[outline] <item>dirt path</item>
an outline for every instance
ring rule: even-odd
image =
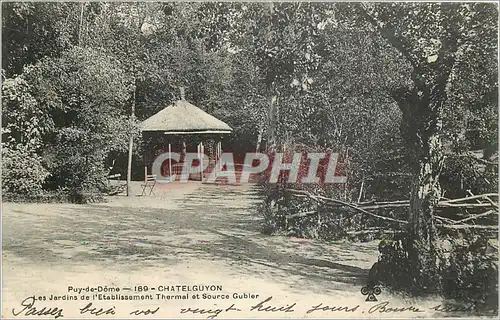
[[[20,302],[28,296],[72,295],[68,287],[106,286],[124,288],[145,285],[154,299],[150,301],[115,301],[91,300],[94,306],[105,308],[115,307],[115,316],[126,317],[137,308],[160,308],[154,316],[171,317],[206,318],[216,313],[197,314],[187,308],[226,309],[234,303],[241,311],[231,310],[218,313],[216,318],[271,317],[344,317],[363,316],[384,317],[441,316],[428,308],[440,303],[432,300],[411,301],[383,292],[379,297],[379,301],[388,301],[393,308],[415,306],[425,311],[417,313],[413,310],[380,313],[380,309],[369,311],[376,303],[366,301],[360,290],[365,283],[368,270],[377,258],[377,244],[330,243],[264,235],[260,233],[260,217],[253,209],[259,200],[256,187],[251,185],[240,186],[207,185],[191,182],[186,184],[159,186],[152,197],[112,197],[108,203],[88,205],[56,204],[22,204],[6,203],[3,207],[3,317],[9,317],[23,309]],[[191,295],[198,292],[190,291],[188,300],[166,300],[160,294],[175,294],[158,290],[174,285],[221,285],[223,290],[204,293],[229,295],[229,300],[192,299]],[[37,301],[35,307],[64,307],[64,318],[89,316],[78,311],[87,303],[79,301]],[[249,309],[269,297],[273,297],[264,306],[280,306],[293,305],[293,312],[268,312]],[[333,306],[347,306],[341,311],[324,310],[306,313],[311,307],[319,304]],[[249,293],[259,297],[234,300],[233,293]],[[140,193],[139,185],[135,185],[134,193]],[[176,290],[175,295],[185,293]]]

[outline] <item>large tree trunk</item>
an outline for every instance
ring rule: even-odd
[[[439,260],[437,238],[434,220],[435,210],[441,194],[439,179],[444,159],[441,140],[443,104],[446,98],[446,92],[447,74],[434,78],[433,82],[416,82],[415,87],[409,91],[404,90],[394,94],[403,113],[402,134],[407,144],[413,173],[408,224],[408,237],[406,245],[409,260],[410,276],[412,280],[412,292],[417,293],[432,293],[441,291],[441,283],[439,273]]]
[[[439,176],[443,163],[443,156],[441,140],[443,104],[446,100],[446,87],[455,62],[456,53],[460,46],[456,28],[447,24],[443,26],[449,30],[447,36],[440,39],[441,45],[436,60],[430,61],[427,56],[422,56],[419,51],[404,41],[404,35],[391,28],[391,24],[386,23],[376,14],[374,6],[369,6],[362,4],[361,13],[394,47],[400,51],[411,64],[413,68],[412,77],[413,85],[411,89],[403,88],[393,93],[393,97],[397,102],[403,114],[401,130],[408,148],[408,159],[412,166],[413,174],[412,189],[410,199],[410,210],[408,222],[408,240],[405,245],[408,255],[410,274],[413,284],[412,288],[415,293],[439,291],[441,287],[438,264],[437,238],[434,222],[434,213],[440,194]],[[439,13],[445,12],[450,9],[443,7]]]
[[[439,174],[442,164],[442,155],[439,134],[434,134],[426,139],[426,154],[423,154],[415,165],[416,172],[414,176],[410,199],[410,209],[408,229],[408,239],[407,248],[413,287],[415,293],[426,292],[424,293],[439,292],[441,287],[438,267],[439,263],[439,258],[437,253],[436,232],[434,222],[435,209],[440,197]]]

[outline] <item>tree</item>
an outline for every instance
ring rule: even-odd
[[[2,4],[2,67],[5,71],[7,77],[22,73],[24,66],[31,64],[46,56],[56,58],[63,52],[75,45],[79,45],[83,36],[82,25],[86,26],[91,22],[99,8],[97,3],[86,5],[82,3],[56,3],[26,2],[22,3],[11,2]],[[81,14],[83,9],[85,9],[85,15]]]
[[[393,97],[400,107],[403,117],[401,130],[408,148],[414,177],[410,203],[408,253],[415,291],[439,291],[441,285],[438,273],[438,258],[435,227],[433,218],[436,205],[441,195],[441,191],[439,179],[444,159],[442,140],[444,113],[450,82],[456,72],[456,68],[471,51],[478,55],[494,51],[498,16],[497,8],[493,4],[481,3],[469,4],[463,3],[459,4],[443,3],[427,4],[362,4],[358,8],[363,17],[386,38],[389,43],[399,50],[412,66],[412,85],[396,88],[393,92]]]
[[[275,148],[279,145],[278,136],[280,136],[280,124],[285,123],[279,117],[285,113],[280,111],[280,98],[288,99],[294,90],[290,90],[290,85],[296,77],[300,80],[300,84],[308,79],[308,69],[312,69],[318,64],[312,51],[315,45],[311,45],[318,33],[318,25],[326,19],[327,13],[319,4],[293,3],[268,3],[266,4],[245,4],[241,9],[241,14],[238,18],[240,22],[235,24],[237,32],[232,34],[232,44],[239,50],[247,52],[246,56],[252,56],[261,73],[262,83],[265,88],[263,95],[268,99],[268,109],[266,113],[268,118],[267,129],[267,140],[270,147]],[[310,84],[304,82],[304,87]]]
[[[130,83],[124,74],[119,62],[100,51],[76,47],[62,54],[60,58],[44,58],[34,65],[25,68],[23,73],[14,79],[6,81],[4,88],[10,97],[2,115],[4,122],[4,140],[11,146],[20,145],[24,147],[9,148],[16,150],[26,149],[50,174],[44,182],[44,188],[49,189],[61,188],[77,198],[89,193],[97,193],[104,190],[103,184],[107,171],[105,160],[110,151],[125,150],[126,133],[129,129],[130,124],[124,116],[125,103],[128,97]]]

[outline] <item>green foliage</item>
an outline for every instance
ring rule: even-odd
[[[47,164],[53,174],[48,186],[69,188],[71,193],[94,193],[101,190],[107,172],[104,166],[104,162],[109,152],[114,151],[125,151],[131,126],[125,114],[125,104],[129,96],[130,88],[130,81],[121,69],[119,63],[97,51],[76,49],[63,56],[57,63],[57,77],[48,79],[51,90],[56,93],[58,100],[62,102],[62,108],[56,110],[57,114],[64,113],[64,123],[58,123],[59,127],[49,142],[52,148],[44,151],[44,156],[47,160]],[[43,76],[46,65],[40,64],[40,72]]]
[[[5,1],[2,5],[2,69],[6,70],[7,77],[22,73],[23,69],[26,65],[33,64],[38,60],[46,56],[53,57],[57,57],[64,51],[70,48],[75,43],[78,36],[78,3],[55,3],[25,2],[21,3],[11,2],[7,3]]]
[[[482,235],[469,235],[465,237],[445,240],[439,240],[440,264],[438,268],[438,274],[443,280],[443,286],[442,295],[446,298],[465,305],[472,305],[476,311],[486,310],[496,312],[498,308],[498,259],[496,251],[489,242],[489,238]],[[369,280],[372,285],[379,284],[386,286],[388,290],[409,293],[413,285],[407,250],[408,245],[403,233],[392,239],[382,240],[379,245],[380,256],[378,261],[370,271]]]
[[[26,67],[22,75],[4,82],[4,91],[7,97],[3,113],[5,141],[8,147],[20,145],[32,152],[36,171],[52,173],[45,182],[45,188],[54,190],[61,188],[72,194],[98,193],[103,190],[103,183],[106,174],[105,161],[110,151],[125,151],[127,147],[128,133],[134,126],[125,115],[125,105],[130,95],[130,81],[121,68],[120,63],[99,51],[88,49],[74,48],[55,59],[45,58],[33,66]],[[24,175],[18,172],[5,176],[4,184],[16,183],[15,174],[21,176],[30,175],[29,170]],[[47,176],[39,174],[40,178],[35,174],[35,180],[39,185]],[[36,188],[31,187],[19,190],[25,193]]]
[[[397,236],[391,239],[384,239],[379,244],[379,251],[380,253],[378,262],[374,264],[369,274],[369,281],[371,285],[384,284],[389,290],[399,292],[408,292],[412,286],[412,277],[410,271],[409,262],[405,246],[405,243],[402,236]]]
[[[455,243],[446,263],[446,266],[443,271],[444,285],[444,293],[447,298],[451,298],[466,303],[472,303],[478,310],[486,308],[490,310],[498,311],[498,258],[497,254],[490,244],[488,244],[489,238],[482,236],[473,236],[469,239],[464,239],[463,243]]]
[[[35,150],[40,147],[42,135],[49,133],[53,126],[53,123],[38,103],[31,93],[31,87],[27,80],[22,75],[18,77],[4,81],[2,90],[3,94],[3,103],[2,122],[4,125],[2,129],[3,138],[2,141],[8,146],[13,147],[20,143],[30,149]]]
[[[465,191],[469,190],[473,194],[481,194],[493,192],[495,191],[498,184],[498,170],[487,170],[488,165],[485,165],[480,162],[474,160],[473,156],[459,156],[451,154],[446,158],[441,178],[441,182],[447,198],[456,198],[468,195]],[[472,165],[470,161],[474,161]]]
[[[31,93],[32,88],[23,76],[19,76],[3,82],[2,142],[2,192],[7,195],[16,195],[32,197],[39,195],[42,191],[44,183],[50,172],[44,167],[41,157],[38,152],[42,148],[43,136],[53,128],[53,122],[45,113]]]
[[[287,151],[336,152],[341,154],[342,170],[348,178],[346,186],[329,187],[319,184],[264,184],[264,201],[259,211],[263,214],[266,232],[325,239],[348,238],[348,232],[372,228],[397,229],[395,225],[312,201],[288,197],[283,188],[292,187],[350,202],[370,200],[408,200],[412,183],[421,183],[414,168],[432,158],[439,163],[433,171],[447,197],[498,191],[498,167],[492,164],[498,151],[498,63],[497,58],[498,8],[492,3],[260,3],[69,3],[2,3],[2,64],[4,79],[2,89],[3,193],[23,195],[28,199],[67,199],[78,202],[99,201],[106,190],[107,161],[125,155],[131,133],[139,143],[137,120],[143,120],[179,98],[178,86],[187,86],[186,98],[234,127],[231,143],[243,152],[263,141]],[[444,292],[448,297],[488,305],[496,296],[496,266],[485,252],[483,240],[475,239],[464,245],[456,246],[443,264]],[[416,264],[408,261],[408,244],[403,235],[380,243],[380,259],[371,272],[372,280],[381,282],[396,290],[409,290],[417,281],[408,275]],[[407,210],[386,210],[383,215],[406,220]],[[289,219],[285,216],[315,211],[311,216]],[[134,150],[135,159],[141,161],[142,145]],[[424,276],[424,287],[437,280]],[[129,118],[132,103],[137,118]],[[439,142],[429,148],[430,140]]]
[[[33,197],[41,194],[43,189],[43,185],[46,179],[50,174],[48,170],[43,167],[41,157],[34,153],[25,146],[18,143],[14,148],[3,146],[2,149],[2,192],[5,196],[14,195],[26,196]]]

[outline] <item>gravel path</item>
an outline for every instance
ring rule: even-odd
[[[408,301],[384,292],[378,297],[379,302],[389,302],[389,307],[408,308],[413,305],[425,311],[417,313],[413,310],[380,313],[380,309],[369,311],[376,303],[366,301],[360,290],[365,283],[368,270],[377,259],[377,243],[331,243],[291,238],[266,236],[260,233],[261,220],[254,207],[259,203],[258,188],[252,185],[239,186],[211,185],[190,182],[186,184],[159,185],[151,197],[111,197],[107,203],[84,205],[62,204],[3,204],[3,318],[24,309],[20,302],[30,296],[72,295],[67,286],[78,287],[96,286],[121,287],[148,286],[148,294],[153,294],[153,301],[118,301],[90,300],[95,308],[115,308],[115,317],[126,317],[137,308],[157,310],[155,316],[178,318],[205,318],[214,316],[218,318],[349,317],[382,317],[444,316],[428,309],[440,303],[436,300]],[[96,317],[80,310],[86,302],[63,301],[37,301],[34,307],[63,307],[65,318]],[[229,295],[229,299],[193,299],[193,285],[222,285],[222,290],[203,293],[218,295]],[[176,296],[188,292],[189,300],[165,299],[161,294],[172,293],[158,290],[184,284],[186,292],[175,291]],[[260,309],[270,306],[283,310],[272,312],[250,308],[269,297]],[[306,313],[320,303],[324,306],[346,307],[339,311],[333,308]],[[134,187],[133,195],[141,192],[138,182]],[[234,303],[237,310],[224,311]],[[287,306],[292,305],[293,312],[284,312]],[[200,314],[195,308],[203,308],[208,312]],[[223,307],[223,312],[214,312]],[[25,315],[25,309],[18,317]]]

